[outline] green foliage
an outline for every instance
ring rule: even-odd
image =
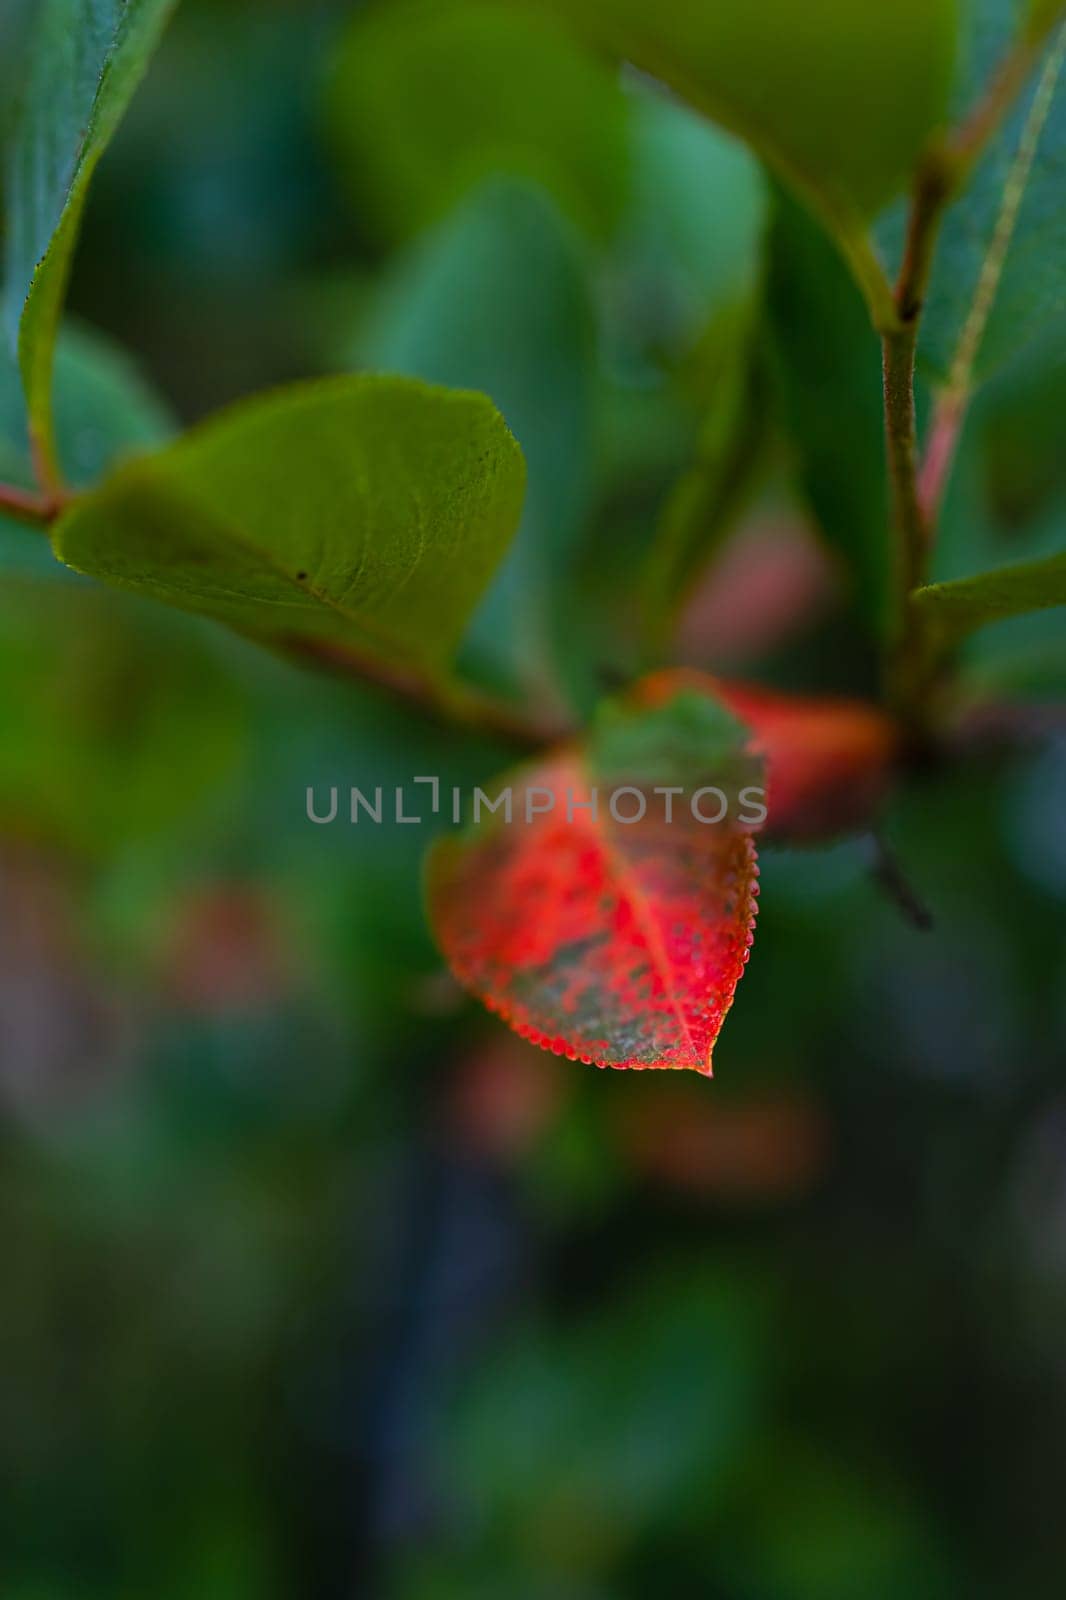
[[[589,289],[578,243],[546,196],[527,185],[495,180],[466,200],[450,219],[422,240],[386,277],[351,343],[355,364],[482,391],[491,398],[520,442],[529,468],[528,492],[520,529],[475,620],[467,651],[471,668],[493,677],[535,679],[545,675],[554,604],[565,578],[588,497],[593,398],[594,325]]]
[[[920,331],[919,356],[924,368],[938,381],[947,378],[977,299],[989,301],[973,329],[972,374],[979,383],[1037,341],[1066,349],[1066,314],[1062,311],[1066,284],[1066,246],[1061,199],[1062,168],[1066,152],[1066,94],[1061,83],[1062,42],[1048,46],[1061,63],[1047,75],[1038,66],[1002,129],[980,160],[958,201],[950,207],[943,225]],[[973,100],[994,73],[1014,11],[1001,0],[979,0],[969,36],[970,67],[966,79]]]
[[[755,314],[731,308],[708,331],[701,357],[701,386],[709,391],[694,462],[676,483],[659,520],[646,569],[643,608],[645,627],[651,645],[660,649],[676,619],[676,610],[730,531],[752,485],[766,439],[768,410],[765,375],[756,352]]]
[[[1061,0],[1026,0],[1025,9],[1025,27],[1030,38],[1040,39],[1046,35],[1057,21],[1061,19],[1066,9]]]
[[[163,444],[176,431],[172,416],[129,356],[110,341],[86,327],[68,324],[60,333],[55,355],[54,410],[58,459],[66,480],[76,487],[88,487],[126,455]],[[24,400],[15,363],[0,358],[0,477],[29,488],[33,483]],[[63,576],[45,542],[27,537],[27,531],[0,514],[0,570]]]
[[[277,646],[347,645],[386,664],[439,672],[457,644],[472,609],[509,541],[521,511],[524,477],[521,453],[493,406],[482,396],[435,389],[402,379],[342,378],[296,388],[234,408],[158,454],[122,468],[71,509],[54,532],[57,555],[76,570],[214,619]]]
[[[165,624],[119,596],[80,584],[59,584],[7,576],[0,597],[0,822],[8,835],[54,846],[60,844],[94,858],[166,830],[171,839],[191,825],[233,769],[240,747],[240,697],[230,676],[189,625]]]
[[[677,783],[690,793],[702,784],[726,784],[730,794],[736,794],[744,783],[759,784],[765,780],[764,763],[748,753],[752,730],[724,703],[691,688],[682,688],[670,698],[650,708],[616,700],[603,702],[592,730],[588,759],[592,772],[606,784],[633,784],[649,791],[654,784]]]
[[[511,1340],[460,1394],[449,1415],[447,1459],[460,1459],[463,1490],[493,1532],[507,1532],[550,1483],[554,1510],[546,1548],[527,1553],[564,1583],[566,1575],[601,1565],[610,1550],[635,1544],[650,1525],[698,1501],[707,1514],[722,1495],[721,1468],[741,1440],[750,1436],[758,1419],[758,1386],[754,1379],[767,1330],[767,1307],[752,1287],[722,1272],[693,1276],[664,1271],[565,1327],[536,1327]],[[653,1418],[664,1448],[636,1457],[627,1445]]]
[[[785,420],[798,454],[799,476],[822,534],[840,560],[860,612],[869,628],[882,636],[887,626],[892,560],[887,519],[888,496],[883,435],[880,352],[863,300],[828,240],[809,216],[783,192],[778,190],[770,238],[767,307]]]
[[[0,819],[7,834],[97,857],[119,845],[184,828],[233,769],[240,747],[239,696],[212,656],[188,628],[164,627],[119,599],[72,582],[55,584],[64,575],[44,541],[0,518],[0,556],[5,574],[0,599]],[[66,326],[55,350],[54,422],[59,464],[69,483],[88,486],[127,455],[162,445],[174,431],[173,419],[126,353],[87,327]],[[14,362],[0,362],[0,475],[27,486],[33,482],[24,400]]]
[[[628,90],[632,154],[632,192],[622,231],[619,266],[637,285],[625,309],[636,323],[650,312],[639,291],[657,308],[674,303],[682,337],[676,341],[684,355],[686,339],[702,333],[707,323],[727,312],[740,310],[750,301],[753,282],[760,276],[769,189],[761,165],[746,146],[681,103],[639,82]],[[668,294],[652,293],[652,284],[665,277]],[[673,344],[660,336],[669,356]]]
[[[328,120],[357,201],[366,205],[387,239],[403,238],[439,218],[468,190],[488,176],[506,173],[542,182],[577,221],[599,236],[609,233],[619,214],[627,173],[626,107],[620,87],[605,69],[584,54],[553,19],[460,0],[403,0],[397,5],[378,2],[356,13],[339,49],[329,87]]]
[[[54,402],[59,459],[66,479],[75,487],[88,487],[123,455],[160,444],[176,429],[165,403],[153,390],[131,356],[112,341],[84,325],[70,323],[63,330],[56,345]],[[4,476],[29,486],[33,481],[24,400],[14,362],[0,362],[0,447]]]
[[[30,30],[20,111],[8,154],[5,188],[7,218],[4,325],[9,337],[17,342],[32,431],[46,460],[52,461],[54,445],[50,403],[53,352],[71,260],[90,179],[134,91],[175,0],[42,0]]]
[[[928,623],[937,641],[947,647],[977,627],[1028,612],[1066,605],[1066,551],[1043,559],[984,572],[976,577],[929,585],[915,590],[910,599]]]
[[[128,354],[89,329],[75,326],[61,334],[56,353],[54,410],[59,459],[66,481],[75,488],[88,488],[123,457],[158,446],[178,431],[174,417]]]
[[[945,110],[954,50],[955,8],[951,0],[902,0],[893,6],[859,7],[836,0],[816,0],[803,6],[782,0],[756,7],[738,2],[694,6],[689,0],[662,0],[652,8],[638,0],[542,0],[600,42],[668,84],[692,104],[743,137],[810,198],[838,231],[847,236],[905,183],[910,168]]]

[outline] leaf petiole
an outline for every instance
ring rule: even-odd
[[[15,485],[0,483],[0,511],[13,519],[43,531],[65,508],[68,498],[61,490],[47,493],[23,489]]]

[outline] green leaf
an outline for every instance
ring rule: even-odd
[[[8,156],[5,184],[7,210],[4,325],[12,343],[17,343],[31,429],[47,467],[55,467],[54,432],[50,406],[53,352],[64,294],[89,180],[141,77],[175,0],[41,0],[28,40],[24,89]]]
[[[637,80],[628,84],[633,134],[633,185],[625,218],[601,280],[605,286],[600,326],[602,360],[594,518],[582,542],[578,590],[560,617],[560,635],[580,636],[584,663],[571,648],[565,656],[570,700],[590,713],[608,681],[622,681],[662,654],[662,644],[686,590],[727,533],[760,460],[767,416],[753,322],[763,259],[769,194],[764,170],[749,148],[686,106]]]
[[[661,80],[696,107],[749,141],[777,170],[798,185],[839,233],[848,236],[904,183],[930,133],[943,115],[952,71],[955,28],[955,0],[897,0],[893,5],[859,6],[844,0],[767,0],[762,6],[736,0],[700,4],[681,0],[539,0],[579,25],[590,37]]]
[[[767,399],[753,334],[751,309],[728,309],[709,333],[704,358],[709,397],[694,462],[679,479],[660,518],[644,574],[642,609],[651,645],[660,647],[681,602],[731,529],[743,505],[761,459],[766,436]]]
[[[839,557],[850,582],[858,610],[874,633],[882,633],[886,624],[892,570],[887,517],[887,484],[884,453],[880,351],[861,296],[823,233],[796,203],[780,190],[771,231],[767,302],[785,420],[798,451],[799,477],[825,540]]]
[[[593,423],[594,325],[584,262],[575,236],[545,194],[523,184],[495,179],[471,196],[455,215],[419,243],[387,279],[349,348],[350,360],[359,365],[483,391],[490,396],[521,443],[529,468],[528,493],[520,530],[474,620],[467,653],[470,669],[503,682],[543,677],[559,584],[566,570],[587,501]]]
[[[745,306],[760,272],[768,203],[768,186],[763,168],[746,146],[687,107],[638,81],[628,86],[633,153],[631,194],[610,266],[613,293],[607,309],[619,326],[608,325],[607,336],[621,347],[620,359],[633,347],[669,357],[687,353],[709,323],[727,309]]]
[[[468,1600],[499,1594],[502,1552],[516,1549],[514,1581],[506,1586],[517,1594],[587,1600],[621,1592],[621,1586],[599,1574],[633,1570],[631,1551],[695,1505],[702,1523],[720,1511],[735,1483],[736,1463],[759,1438],[762,1375],[771,1328],[772,1298],[753,1280],[719,1265],[692,1261],[642,1275],[639,1288],[627,1280],[619,1298],[598,1295],[588,1308],[551,1321],[529,1318],[486,1351],[486,1357],[457,1384],[444,1418],[434,1422],[434,1458],[446,1462],[459,1504],[495,1534],[490,1575],[482,1587],[465,1581],[444,1592]],[[555,1540],[529,1534],[532,1508],[558,1530]],[[442,1594],[436,1571],[424,1594]],[[783,1584],[759,1592],[791,1595],[796,1592]],[[679,1102],[673,1127],[689,1127]],[[609,1087],[596,1084],[600,1105]]]
[[[1066,154],[1066,94],[1062,81],[1063,38],[1059,36],[974,172],[963,194],[946,212],[919,334],[919,362],[934,380],[947,380],[954,365],[963,369],[958,378],[968,386],[984,381],[1025,346],[1051,341],[1066,349],[1066,228],[1061,200],[1062,170]],[[975,98],[1009,45],[1002,0],[984,0],[974,20],[969,45],[971,98]]]
[[[1063,519],[1066,508],[1066,463],[1061,446],[1061,418],[1066,408],[1066,371],[1053,350],[1036,345],[978,390],[966,412],[940,516],[929,581],[942,582],[963,578],[1010,563],[1026,562],[1053,554],[1064,546]]]
[[[431,674],[442,670],[518,522],[525,470],[521,452],[491,402],[482,395],[432,388],[406,379],[348,377],[301,385],[233,407],[157,454],[124,466],[63,516],[53,536],[57,555],[77,570],[184,609],[208,615],[264,642],[283,647],[345,646],[388,664]]]
[[[1066,604],[1066,551],[1040,560],[1016,564],[970,578],[930,585],[914,591],[910,600],[925,620],[938,648],[949,648],[971,631],[981,626],[1025,613]]]
[[[328,120],[357,198],[389,239],[402,239],[446,214],[462,195],[488,176],[508,173],[544,183],[574,219],[600,236],[610,231],[622,205],[627,167],[626,106],[620,86],[610,73],[576,46],[565,29],[549,17],[507,11],[494,4],[405,0],[400,4],[372,6],[357,13],[341,43],[328,93]]]
[[[1051,29],[1066,13],[1066,7],[1061,0],[1026,0],[1025,11],[1025,25],[1027,36],[1031,39],[1038,40],[1044,37]]]

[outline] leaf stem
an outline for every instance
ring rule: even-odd
[[[295,637],[280,641],[288,653],[339,676],[360,681],[382,691],[424,717],[452,724],[523,749],[537,750],[570,736],[575,729],[552,711],[530,710],[494,697],[468,684],[436,681],[411,668],[388,665],[346,644]]]
[[[874,879],[912,927],[920,931],[930,931],[934,925],[932,913],[913,887],[900,861],[882,832],[875,830],[870,835],[873,856],[871,872]]]
[[[63,509],[68,497],[62,492],[42,492],[27,490],[12,484],[0,483],[0,512],[14,519],[39,529],[43,529],[56,519]]]
[[[896,324],[881,331],[885,434],[896,564],[894,629],[890,644],[888,693],[902,719],[914,723],[913,689],[919,644],[915,637],[916,621],[908,602],[910,592],[924,581],[935,531],[920,496],[918,473],[919,452],[914,394],[914,374],[919,322],[943,211],[951,188],[939,152],[932,153],[919,172],[909,218],[903,258],[893,297],[897,316]]]
[[[546,711],[533,713],[463,683],[440,684],[413,669],[389,666],[347,645],[291,637],[280,642],[288,653],[339,675],[372,685],[436,721],[442,720],[522,748],[539,749],[568,737],[575,730],[562,717]],[[68,491],[39,492],[0,482],[0,512],[43,532],[59,515],[72,497]]]

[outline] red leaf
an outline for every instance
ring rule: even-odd
[[[752,731],[753,749],[765,757],[767,781],[767,834],[800,842],[828,837],[867,824],[885,794],[899,751],[899,733],[893,721],[876,707],[855,699],[794,697],[756,686],[722,680],[691,669],[666,669],[643,680],[634,691],[634,701],[649,707],[664,705],[685,690],[704,694],[728,706]]]
[[[664,807],[649,806],[640,822],[619,822],[602,795],[595,816],[583,807],[606,768],[620,774],[610,731],[581,749],[567,747],[512,778],[513,820],[508,824],[501,815],[470,833],[438,842],[429,861],[428,888],[431,920],[456,976],[525,1038],[568,1058],[619,1068],[691,1068],[710,1075],[712,1050],[747,959],[756,911],[757,871],[753,838],[736,824],[698,822],[689,804],[679,801],[669,822]],[[747,732],[719,708],[717,762],[743,751]],[[553,807],[525,822],[527,797],[534,791],[534,804],[553,796]],[[625,759],[641,759],[648,750],[627,743]],[[655,720],[639,715],[629,719],[634,726]]]
[[[897,752],[896,726],[877,709],[857,701],[795,698],[674,668],[644,680],[605,712],[585,744],[565,747],[517,775],[510,785],[513,821],[500,818],[434,847],[428,877],[431,921],[456,976],[520,1034],[558,1054],[604,1066],[687,1068],[710,1074],[712,1051],[752,945],[758,872],[751,834],[735,820],[712,826],[696,817],[689,803],[696,788],[713,782],[743,798],[744,773],[756,757],[766,772],[768,829],[791,838],[812,839],[865,822],[884,793]],[[639,822],[621,821],[602,800],[594,816],[587,802],[605,778],[619,780],[645,802],[668,777],[686,779],[671,820],[648,804]]]

